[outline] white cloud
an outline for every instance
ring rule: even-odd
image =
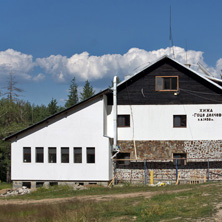
[[[100,56],[89,55],[88,51],[79,54],[75,54],[70,57],[59,55],[54,55],[44,58],[37,58],[34,62],[32,55],[29,55],[10,49],[0,52],[0,76],[2,77],[7,76],[11,72],[21,79],[36,81],[44,80],[46,74],[51,75],[54,80],[58,82],[70,82],[70,78],[76,77],[78,81],[92,80],[96,80],[117,75],[122,79],[124,75],[131,74],[137,72],[156,60],[165,55],[169,55],[170,49],[168,48],[149,51],[137,48],[132,48],[123,55],[119,54],[107,54]],[[182,47],[173,47],[173,51],[171,48],[171,53],[174,52],[174,58],[183,64],[188,63],[192,65],[191,68],[199,71],[197,64],[199,62],[214,76],[220,78],[222,67],[222,58],[218,60],[215,67],[209,67],[204,61],[203,52],[192,50],[185,51]],[[42,69],[40,74],[33,77],[32,71],[35,66],[39,69]]]
[[[37,76],[33,77],[33,80],[36,82],[42,81],[45,77],[45,75],[41,73],[40,72]]]
[[[11,73],[12,73],[16,76],[20,77],[27,80],[31,79],[31,75],[29,74],[35,65],[32,55],[23,54],[23,53],[16,51],[12,49],[8,49],[4,51],[0,51],[0,76],[4,78],[5,77],[6,77]]]
[[[128,74],[132,74],[140,70],[152,62],[164,55],[169,54],[170,50],[169,48],[150,51],[145,50],[136,48],[131,48],[129,51],[122,55],[120,54],[108,54],[101,56],[90,56],[88,52],[84,52],[80,54],[75,54],[69,58],[65,56],[57,55],[56,56],[52,55],[46,58],[38,58],[36,61],[38,65],[42,68],[48,73],[52,75],[56,80],[60,82],[64,82],[68,80],[74,76],[81,80],[92,80],[101,79],[105,77],[110,77],[116,75],[121,76]],[[199,51],[189,50],[187,52],[182,48],[178,47],[174,47],[171,51],[174,55],[175,59],[182,63],[187,63],[192,64],[192,68],[198,69],[197,63],[199,62],[211,72],[214,76],[218,76],[218,71],[221,67],[222,70],[222,59],[220,62],[218,59],[218,64],[216,68],[208,67],[204,61],[203,52]]]

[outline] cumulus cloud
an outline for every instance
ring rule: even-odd
[[[37,76],[33,77],[33,80],[36,82],[38,82],[44,79],[45,77],[45,75],[41,73],[40,72]]]
[[[148,51],[141,49],[135,48],[131,48],[129,51],[122,55],[120,54],[108,54],[100,56],[90,56],[88,52],[84,52],[80,54],[75,54],[69,58],[65,56],[57,55],[53,55],[46,58],[40,58],[36,59],[36,63],[48,73],[52,75],[56,80],[60,82],[64,82],[74,76],[81,80],[95,80],[116,75],[121,76],[128,74],[132,74],[142,69],[148,65],[161,57],[165,55],[169,55],[170,50],[173,57],[180,62],[184,64],[187,63],[191,64],[193,69],[199,71],[197,64],[199,62],[211,72],[214,76],[218,76],[218,69],[222,68],[222,60],[218,62],[217,68],[208,67],[204,60],[203,56],[203,52],[199,51],[189,50],[186,52],[183,48],[177,47],[173,47],[173,49],[165,48],[167,49],[160,49],[152,51]]]
[[[124,75],[133,74],[143,69],[148,65],[163,56],[171,54],[172,57],[183,64],[188,63],[192,65],[191,68],[199,72],[201,72],[197,64],[198,62],[210,72],[214,76],[220,78],[222,67],[222,58],[218,60],[215,67],[210,67],[204,62],[203,51],[188,50],[187,53],[183,48],[174,46],[172,49],[167,48],[150,51],[137,48],[132,48],[124,54],[107,54],[100,56],[91,55],[87,52],[83,52],[79,54],[75,54],[70,57],[59,55],[53,55],[43,58],[37,58],[34,62],[32,55],[29,55],[10,49],[0,52],[0,76],[8,75],[11,72],[24,79],[35,81],[40,81],[44,80],[46,73],[49,77],[51,75],[54,80],[58,82],[68,82],[75,76],[78,81],[95,80],[112,77],[117,74],[122,79]],[[35,65],[38,69],[42,69],[40,74],[34,76],[32,72]]]
[[[23,53],[16,51],[12,49],[7,49],[9,50],[1,51],[0,54],[0,74],[3,78],[7,76],[11,73],[15,74],[17,76],[27,80],[31,79],[31,75],[29,74],[35,65],[32,55],[23,54]]]

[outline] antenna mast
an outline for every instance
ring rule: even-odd
[[[172,35],[171,20],[171,5],[170,8],[170,26],[169,41],[169,51],[170,51],[169,55],[171,55],[171,50],[173,47],[173,39]],[[174,48],[173,51],[173,57],[175,58],[174,52]]]

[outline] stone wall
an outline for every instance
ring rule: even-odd
[[[117,181],[121,183],[127,182],[132,183],[145,183],[145,177],[147,181],[148,184],[150,180],[150,174],[151,170],[153,170],[153,175],[154,183],[161,181],[165,181],[176,182],[176,169],[152,169],[147,170],[137,169],[116,169],[117,177]],[[196,178],[196,180],[201,182],[204,181],[204,176],[208,181],[208,169],[179,169],[178,172],[180,172],[180,181],[183,182],[188,183]],[[221,169],[217,169],[211,168],[209,171],[209,181],[215,181],[222,180],[222,171]],[[145,174],[147,174],[147,178],[146,176]]]
[[[208,180],[208,175],[210,180],[222,180],[222,140],[209,141],[204,141],[136,141],[136,148],[138,160],[135,160],[135,151],[133,141],[118,141],[118,145],[120,146],[120,152],[130,152],[131,163],[127,165],[117,163],[116,161],[115,173],[117,173],[117,180],[121,182],[144,183],[145,179],[149,180],[150,171],[153,170],[154,174],[154,181],[176,181],[176,167],[173,161],[173,153],[186,153],[187,157],[186,165],[178,166],[178,172],[180,172],[180,180],[182,181],[189,182],[194,176],[203,180],[205,176]],[[209,175],[208,172],[208,165],[209,167]]]
[[[198,141],[135,141],[136,146],[136,150],[138,159],[154,159],[158,160],[163,159],[172,159],[174,153],[186,153],[188,159],[193,158],[222,158],[222,140],[200,140],[202,141],[196,140]],[[133,141],[118,141],[118,145],[121,152],[130,152],[131,156],[131,160],[135,158],[135,152],[134,145]]]

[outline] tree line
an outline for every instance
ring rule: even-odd
[[[23,90],[17,87],[17,82],[12,74],[10,74],[6,87],[1,90],[0,95],[1,96],[0,103],[0,180],[10,182],[10,143],[2,140],[4,138],[8,136],[32,125],[43,120],[44,119],[78,103],[87,99],[95,94],[95,91],[92,86],[88,80],[86,81],[84,86],[82,92],[78,92],[78,86],[74,77],[72,80],[69,89],[68,97],[65,103],[64,107],[58,105],[56,99],[52,98],[48,105],[34,105],[27,101],[21,100],[20,97]]]

